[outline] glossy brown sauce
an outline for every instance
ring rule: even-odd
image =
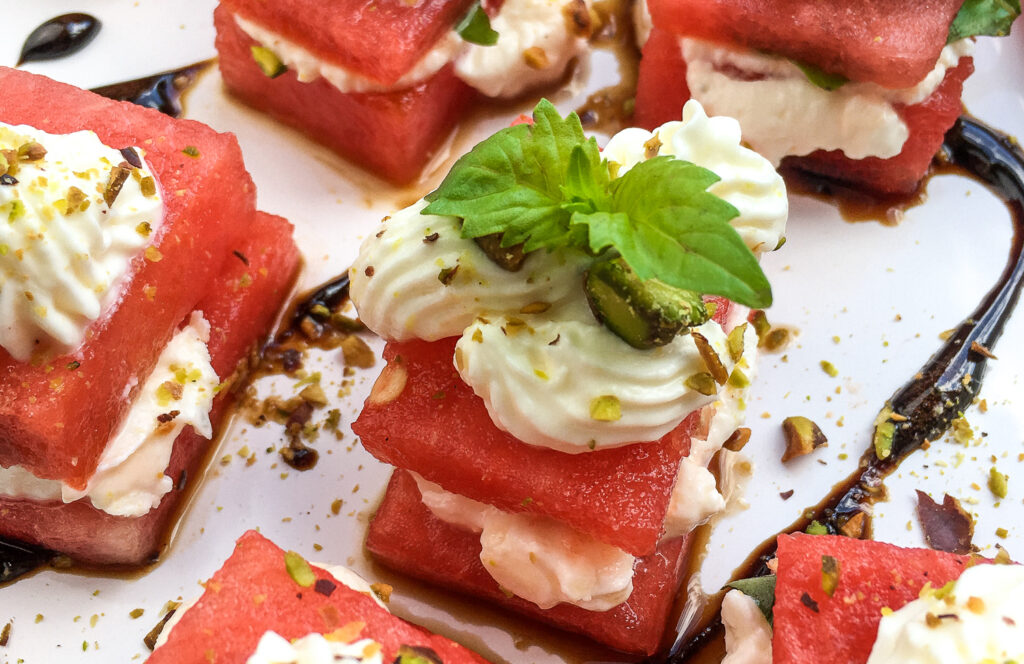
[[[183,113],[183,103],[185,95],[195,84],[201,74],[211,68],[215,60],[207,60],[174,70],[168,71],[137,79],[94,88],[91,91],[102,96],[121,101],[126,101],[142,106],[155,109],[172,117],[180,117]]]
[[[577,109],[583,127],[588,130],[612,134],[630,126],[633,113],[640,54],[636,46],[632,13],[632,4],[618,0],[599,0],[592,5],[601,25],[591,39],[592,46],[612,51],[616,56],[620,78],[617,84],[601,89],[589,95],[585,103]]]

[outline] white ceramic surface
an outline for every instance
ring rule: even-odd
[[[871,423],[885,399],[939,347],[939,334],[968,314],[1002,269],[1011,232],[1006,209],[977,182],[941,176],[930,183],[927,203],[910,210],[899,226],[844,222],[833,207],[807,198],[793,197],[787,246],[763,261],[777,297],[769,318],[799,331],[784,354],[766,355],[750,402],[751,452],[758,469],[746,495],[752,507],[722,520],[712,538],[704,572],[704,587],[716,588],[755,545],[799,516],[852,470],[870,438]],[[452,600],[432,609],[437,596],[370,563],[362,552],[363,530],[390,471],[356,447],[349,431],[340,442],[325,434],[316,445],[323,456],[315,469],[302,474],[288,468],[264,448],[281,444],[282,430],[273,425],[257,429],[237,419],[214,457],[233,456],[226,466],[215,461],[160,565],[136,578],[44,571],[0,589],[0,625],[14,621],[9,645],[0,649],[0,663],[101,662],[142,661],[147,653],[142,641],[168,599],[191,598],[232,549],[233,540],[246,528],[258,528],[272,539],[313,559],[348,564],[366,576],[384,579],[396,586],[392,609],[465,642],[495,659],[519,663],[560,660],[547,646],[571,645],[570,660],[598,653],[520,621],[497,621],[497,614],[481,605]],[[393,190],[226,96],[216,70],[204,76],[187,101],[187,116],[236,133],[259,191],[260,208],[291,218],[307,262],[301,286],[309,288],[346,269],[361,239],[392,207],[410,202],[437,181],[437,171],[411,190]],[[1008,325],[983,389],[988,413],[971,408],[967,419],[987,437],[968,449],[945,440],[912,457],[888,484],[892,498],[877,508],[876,537],[907,545],[924,544],[914,511],[913,488],[959,496],[977,516],[976,542],[990,555],[999,526],[1011,531],[1004,544],[1012,554],[1024,555],[1024,481],[1017,455],[1024,452],[1024,398],[1019,394],[1024,373],[1024,311]],[[39,21],[66,11],[91,11],[105,22],[99,38],[82,53],[66,60],[28,65],[24,68],[86,87],[129,79],[214,56],[211,0],[81,0],[77,2],[8,2],[0,26],[0,64],[14,64],[22,40]],[[1013,134],[1024,135],[1024,34],[982,42],[964,99],[973,114]],[[781,419],[798,413],[816,420],[829,438],[829,446],[783,467]],[[575,90],[553,95],[563,111],[578,106],[586,92],[616,78],[614,57],[599,50]],[[454,155],[530,107],[526,101],[472,120],[452,141]],[[350,396],[336,399],[346,425],[353,420],[376,372],[358,371]],[[997,506],[984,484],[993,458],[1010,477],[1009,496]],[[308,363],[336,385],[341,381],[339,354],[326,353]],[[260,389],[290,397],[294,385],[281,380]],[[257,463],[249,467],[234,453],[245,445],[257,452]],[[836,378],[827,377],[818,364],[829,359],[840,371]],[[345,501],[338,515],[331,514],[331,502]],[[966,453],[960,468],[952,467],[959,451]],[[778,494],[791,488],[794,496],[784,502]],[[146,613],[136,620],[128,614],[137,607]]]

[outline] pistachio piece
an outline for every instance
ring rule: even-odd
[[[827,439],[817,425],[808,418],[800,416],[794,416],[785,418],[782,425],[786,441],[786,449],[782,457],[783,462],[789,461],[790,459],[808,454],[818,447],[827,445]]]

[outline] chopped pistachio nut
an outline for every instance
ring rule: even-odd
[[[735,452],[740,452],[749,441],[751,436],[751,429],[744,427],[740,427],[735,430],[725,442],[722,446],[726,449]]]
[[[299,585],[303,587],[310,587],[316,582],[316,576],[309,564],[301,555],[293,551],[288,551],[284,557],[286,570],[291,578]]]
[[[816,423],[805,417],[799,416],[792,416],[785,419],[782,424],[784,434],[786,441],[786,449],[782,457],[783,463],[798,456],[803,456],[822,446],[827,445],[827,439]]]
[[[820,363],[821,368],[825,373],[834,378],[838,376],[839,372],[837,368],[830,362],[826,360],[822,360]]]
[[[732,329],[727,338],[727,346],[730,357],[734,363],[739,362],[742,356],[744,349],[744,336],[748,326],[746,322]]]
[[[250,47],[251,55],[263,74],[269,78],[275,78],[283,74],[287,71],[287,67],[277,55],[271,50],[262,46],[254,45]]]
[[[691,335],[708,371],[718,385],[724,385],[729,378],[729,373],[721,359],[706,337],[694,331]]]
[[[694,374],[685,379],[684,384],[689,388],[697,392],[706,396],[711,396],[716,394],[718,390],[718,386],[715,380],[710,373],[703,372]]]
[[[895,423],[892,418],[894,414],[890,407],[886,406],[880,412],[874,422],[873,444],[876,456],[879,460],[883,460],[891,456],[894,439],[895,431]]]
[[[129,614],[132,619],[137,619],[144,615],[144,609],[140,608],[132,609]]]
[[[593,399],[590,404],[590,414],[591,418],[597,421],[603,421],[607,422],[621,420],[621,404],[618,398],[613,395],[603,395]]]
[[[182,149],[182,153],[192,158],[198,158],[201,156],[200,151],[194,145],[189,145]]]
[[[816,520],[812,520],[808,527],[806,528],[805,533],[812,535],[825,535],[829,534],[828,529],[825,525],[821,523]]]
[[[736,367],[729,376],[728,383],[731,387],[742,389],[750,386],[751,382],[748,376],[738,367]]]
[[[822,589],[829,597],[833,597],[839,583],[840,569],[839,562],[835,557],[827,555],[823,555],[821,569],[821,583]]]
[[[547,69],[550,65],[550,61],[544,49],[538,46],[533,46],[524,50],[523,55],[524,60],[528,66],[534,69]]]
[[[992,494],[998,498],[1006,498],[1008,491],[1008,476],[999,472],[995,466],[990,469],[988,481],[988,487]]]

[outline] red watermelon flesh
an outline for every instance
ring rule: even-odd
[[[961,95],[964,81],[974,70],[972,57],[961,58],[959,65],[948,71],[943,81],[933,94],[919,104],[908,106],[898,106],[897,110],[910,130],[910,134],[900,154],[888,159],[870,157],[858,160],[849,159],[840,151],[818,151],[802,157],[788,157],[783,160],[783,166],[792,166],[805,171],[837,180],[884,194],[908,194],[916,190],[920,181],[926,174],[934,156],[941,146],[946,131],[951,127],[962,112]]]
[[[246,103],[301,131],[355,163],[390,181],[401,184],[412,181],[448,135],[476,93],[455,76],[451,64],[420,84],[403,90],[369,93],[343,93],[322,77],[307,83],[300,82],[292,70],[272,79],[263,74],[251,55],[250,48],[256,43],[239,29],[226,6],[222,5],[214,13],[221,73],[228,88]],[[391,45],[382,49],[375,43],[375,55],[389,53]],[[276,3],[261,5],[273,9]]]
[[[927,581],[936,589],[959,577],[972,560],[968,557],[926,549],[906,549],[879,542],[835,536],[813,536],[801,534],[778,536],[778,568],[774,613],[773,664],[793,664],[811,662],[837,662],[857,664],[866,662],[874,643],[883,607],[897,609],[918,598],[919,592]],[[831,598],[822,590],[821,569],[824,554],[836,558],[840,569],[838,587]],[[802,600],[805,594],[817,603],[818,611],[811,610]]]
[[[211,441],[196,434],[191,427],[186,427],[176,439],[166,474],[175,480],[175,488],[165,496],[158,507],[138,518],[112,516],[93,507],[87,498],[68,504],[57,502],[48,503],[0,498],[0,534],[67,554],[79,563],[93,565],[142,564],[158,556],[168,530],[178,512],[178,504],[190,489],[189,478],[199,478]],[[211,327],[209,347],[213,367],[223,381],[232,376],[242,377],[248,368],[249,355],[260,345],[270,329],[282,302],[289,292],[299,264],[299,254],[292,238],[292,225],[282,218],[257,212],[246,237],[231,246],[249,261],[248,267],[230,250],[223,259],[221,272],[210,292],[198,305]],[[216,431],[227,414],[234,399],[234,392],[226,386],[214,400],[211,421]]]
[[[647,0],[654,25],[668,32],[760,50],[814,65],[828,72],[843,75],[853,81],[870,81],[889,88],[909,88],[923,79],[934,66],[947,39],[949,28],[964,0],[937,0],[925,3],[908,2],[904,0],[846,0],[842,2],[822,2],[818,0]]]
[[[683,107],[690,98],[690,92],[686,82],[686,64],[682,56],[678,37],[655,26],[643,48],[641,62],[639,69],[633,121],[635,125],[652,131],[666,122],[681,120]]]
[[[973,72],[973,59],[965,56],[955,68],[948,70],[941,84],[928,98],[915,105],[895,107],[909,129],[909,137],[900,154],[889,159],[869,158],[857,160],[848,158],[840,151],[818,151],[806,156],[786,158],[782,164],[884,194],[904,194],[914,191],[925,174],[947,131],[962,111],[960,99],[964,80]],[[652,130],[668,121],[679,121],[683,105],[690,95],[685,80],[686,65],[676,40],[655,27],[643,51],[638,83],[634,121],[636,125]]]
[[[393,662],[402,645],[431,648],[445,664],[487,664],[482,657],[443,637],[431,634],[390,614],[368,596],[338,583],[323,569],[311,567],[318,581],[323,580],[334,586],[329,594],[299,585],[286,570],[284,551],[255,531],[248,531],[238,539],[234,552],[205,585],[205,591],[196,604],[185,613],[171,631],[165,644],[155,650],[147,661],[151,664],[207,664],[243,664],[254,653],[263,634],[271,630],[288,639],[297,639],[312,633],[330,633],[354,623],[362,623],[358,638],[370,638],[380,643],[384,662]]]
[[[690,440],[701,420],[697,411],[658,441],[574,455],[523,443],[494,425],[482,400],[462,381],[453,364],[455,337],[437,342],[416,341],[386,344],[384,358],[389,363],[378,380],[386,380],[391,372],[404,370],[408,376],[404,389],[396,399],[384,405],[367,403],[353,427],[365,449],[383,462],[414,471],[449,491],[513,512],[529,512],[549,516],[638,556],[651,554],[657,546],[681,458],[689,452]],[[715,320],[722,322],[729,317],[729,301],[715,297]]]
[[[407,472],[396,470],[389,484],[384,500],[369,527],[366,545],[372,556],[390,567],[445,588],[484,598],[516,612],[569,631],[580,633],[611,647],[632,653],[651,655],[658,649],[681,578],[682,568],[689,549],[689,537],[661,543],[655,553],[640,559],[635,569],[633,593],[625,603],[605,612],[588,611],[571,605],[561,604],[545,611],[520,598],[507,596],[485,569],[479,559],[481,548],[479,535],[449,524],[435,517],[423,503],[414,479]]]
[[[84,345],[68,355],[20,364],[0,348],[0,465],[23,465],[39,477],[61,479],[74,487],[84,487],[110,435],[120,423],[130,401],[124,395],[133,381],[141,384],[175,328],[207,292],[229,248],[244,236],[254,213],[254,189],[233,136],[218,133],[199,123],[172,119],[153,110],[114,101],[28,73],[0,68],[0,120],[14,124],[28,124],[53,134],[92,128],[104,143],[113,147],[142,146],[165,199],[165,219],[154,244],[163,257],[156,263],[137,256],[132,265],[133,276],[117,309],[92,325]],[[196,147],[201,155],[196,159],[181,152],[187,145]]]
[[[449,491],[488,503],[506,511],[539,513],[564,521],[579,530],[637,555],[651,554],[657,546],[680,460],[688,453],[691,433],[699,420],[699,414],[693,414],[660,441],[574,455],[525,444],[493,425],[483,401],[461,380],[452,363],[455,338],[434,342],[388,343],[383,354],[389,364],[382,376],[403,366],[409,376],[404,389],[396,399],[384,405],[366,405],[352,428],[368,451],[383,462],[414,471]]]
[[[353,71],[387,86],[392,85],[416,64],[446,33],[450,32],[470,7],[472,0],[422,0],[412,3],[405,0],[278,0],[222,0],[217,11],[234,25],[233,15],[237,14],[298,44],[325,61]]]

